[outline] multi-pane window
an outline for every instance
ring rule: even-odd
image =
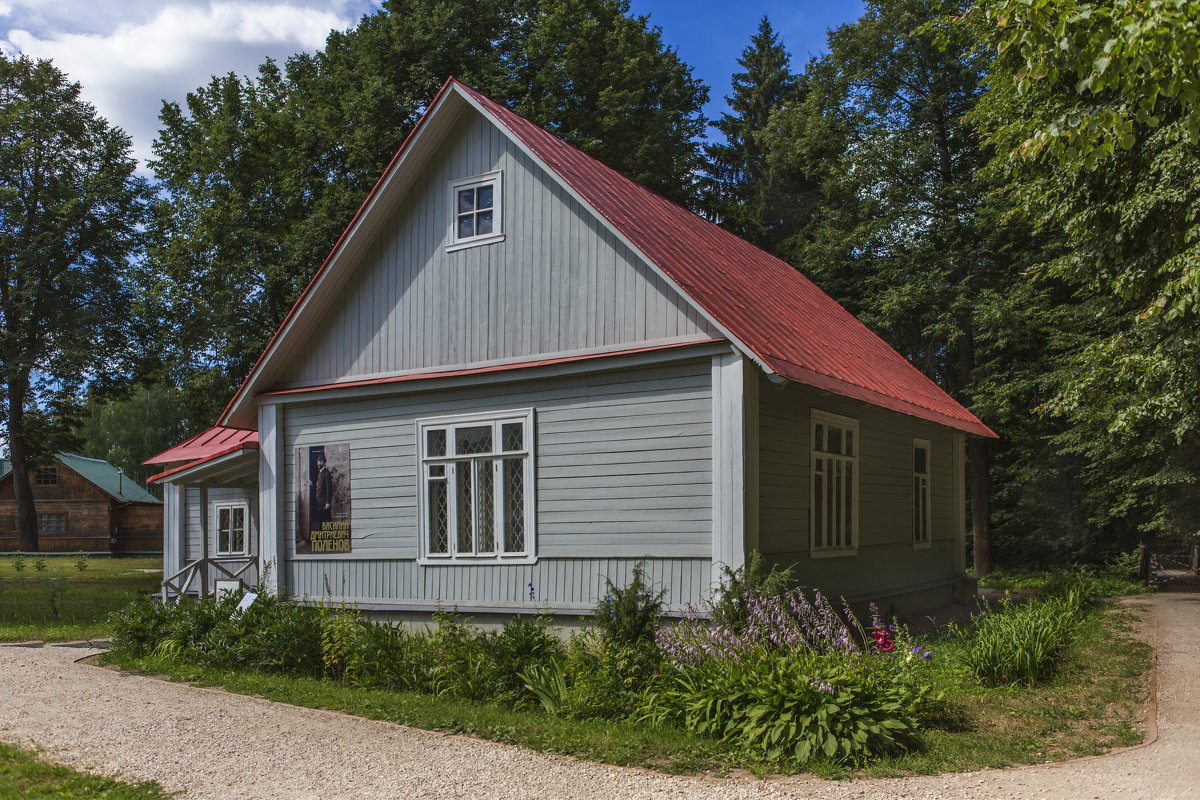
[[[65,513],[37,513],[37,525],[39,534],[62,534],[66,533],[67,527],[67,517]]]
[[[58,481],[58,471],[56,467],[40,467],[35,469],[34,474],[34,484],[40,486],[57,485]]]
[[[246,503],[222,503],[213,505],[217,555],[240,555],[246,552],[248,510]]]
[[[811,505],[811,553],[851,553],[857,548],[858,513],[858,424],[855,420],[814,410],[812,416]]]
[[[425,554],[431,558],[500,558],[532,555],[533,499],[533,413],[531,409],[498,414],[424,420],[418,422],[422,484],[422,521]]]
[[[451,240],[451,248],[493,242],[502,239],[501,214],[501,174],[498,172],[452,182],[451,186],[453,201],[453,228]]]
[[[913,537],[914,545],[928,545],[931,540],[932,523],[930,497],[930,444],[927,440],[913,439]]]

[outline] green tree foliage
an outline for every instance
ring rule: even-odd
[[[822,209],[822,221],[785,246],[786,255],[933,379],[969,406],[973,401],[972,382],[979,360],[977,311],[980,299],[1015,281],[1013,241],[988,202],[988,188],[975,174],[986,158],[972,128],[962,119],[978,98],[981,62],[965,35],[945,48],[917,28],[953,8],[939,0],[872,0],[859,20],[830,32],[829,54],[810,68],[809,79],[818,101],[781,115],[773,141],[782,152],[807,146],[811,139],[789,144],[788,130],[812,124],[787,118],[820,114],[840,136],[843,148],[825,183],[827,213]],[[976,438],[971,447],[976,570],[982,574],[989,570],[988,445]],[[783,156],[803,160],[803,151]]]
[[[94,393],[89,396],[83,410],[77,432],[81,444],[80,455],[106,460],[143,485],[148,477],[162,470],[161,466],[143,466],[142,461],[165,450],[186,438],[211,420],[190,421],[182,413],[187,406],[180,389],[159,384],[136,385],[127,397],[116,399],[106,398]]]
[[[129,260],[138,248],[138,227],[144,217],[145,186],[135,175],[128,136],[96,115],[94,108],[80,99],[80,88],[48,61],[0,56],[0,402],[0,416],[13,466],[18,536],[22,550],[37,550],[36,520],[28,471],[68,440],[78,387],[86,380],[102,383],[131,359],[128,319],[131,302]]]
[[[772,116],[782,108],[799,103],[805,94],[802,80],[791,72],[790,57],[765,15],[760,22],[756,33],[738,61],[743,70],[732,76],[733,94],[726,98],[732,113],[725,113],[712,125],[724,136],[724,142],[706,146],[707,173],[702,182],[702,206],[705,214],[741,237],[771,251],[796,232],[794,228],[805,220],[804,202],[815,187],[807,185],[803,175],[787,168],[787,162],[769,160],[766,133]]]
[[[150,261],[158,280],[148,299],[149,317],[170,321],[158,334],[159,349],[167,354],[169,378],[191,387],[188,417],[215,416],[246,372],[445,78],[453,74],[635,179],[683,201],[699,163],[699,146],[692,140],[704,125],[700,112],[707,92],[644,17],[630,17],[626,0],[488,0],[482,3],[393,0],[350,31],[331,33],[322,52],[263,64],[254,78],[225,75],[189,94],[185,105],[165,104],[152,167],[162,184]]]
[[[1031,4],[1010,0],[981,0],[960,23],[990,47],[989,89],[973,116],[997,151],[990,169],[1031,222],[1063,239],[1062,252],[1040,264],[1037,275],[1060,279],[1095,304],[1104,329],[1078,352],[1054,401],[1045,407],[1072,422],[1070,445],[1110,477],[1104,517],[1142,520],[1145,528],[1172,535],[1200,532],[1200,435],[1200,349],[1197,334],[1200,309],[1200,182],[1200,4],[1194,0],[1117,1],[1101,4],[1062,0]]]

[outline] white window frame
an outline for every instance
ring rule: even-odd
[[[535,419],[534,408],[521,409],[416,419],[419,565],[502,563],[509,564],[531,564],[536,562],[536,492]],[[493,480],[494,542],[502,548],[504,538],[503,523],[503,482],[499,475],[504,454],[511,456],[515,453],[524,453],[523,487],[524,491],[524,549],[520,552],[458,552],[457,502],[457,463],[466,460],[492,460],[497,471]],[[429,483],[436,479],[446,480],[448,519],[448,553],[431,553],[432,524],[430,520]],[[464,456],[450,454],[456,429],[478,427],[491,424],[493,431],[493,450],[487,453]],[[508,451],[495,449],[501,443],[502,424],[521,422],[524,450]],[[441,456],[431,456],[427,453],[428,433],[430,429],[444,429],[446,433],[446,454]],[[446,464],[443,476],[432,476],[430,467]],[[477,492],[479,482],[473,482],[472,491]]]
[[[809,550],[811,559],[856,555],[859,544],[860,498],[859,492],[861,453],[861,443],[858,420],[812,408],[810,416],[809,465]],[[846,463],[851,466],[852,477],[849,483],[851,518],[848,531],[843,525],[840,531],[831,531],[841,542],[832,545],[818,544],[816,488],[818,480],[817,459],[839,464],[838,471],[844,471]],[[852,455],[817,452],[817,425],[836,428],[852,433]],[[838,509],[844,513],[843,495],[839,495]],[[827,479],[831,473],[826,471],[821,473]],[[829,519],[828,508],[824,519]],[[846,536],[850,542],[845,543]]]
[[[216,501],[210,502],[212,541],[212,553],[217,556],[243,556],[249,554],[250,550],[251,528],[249,503],[245,500],[233,500],[229,501]],[[243,549],[223,551],[220,548],[220,538],[219,517],[221,509],[231,509],[231,518],[233,508],[241,508],[243,512]]]
[[[59,471],[57,466],[35,467],[33,485],[38,486],[55,486],[60,483],[59,476]]]
[[[503,210],[502,171],[495,171],[475,176],[449,181],[450,217],[450,230],[446,253],[466,248],[499,242],[505,239],[503,224]],[[458,237],[458,222],[460,215],[458,208],[458,191],[470,188],[479,188],[490,184],[493,189],[493,230],[489,233],[463,237]]]
[[[913,442],[913,504],[912,527],[914,549],[926,549],[931,547],[933,538],[932,502],[932,447],[929,440],[914,437]],[[915,456],[918,449],[925,450],[925,473],[916,472]],[[918,508],[920,492],[924,491],[924,509]]]

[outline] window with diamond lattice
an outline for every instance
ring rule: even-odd
[[[533,556],[530,533],[533,517],[532,478],[533,413],[531,409],[497,414],[420,420],[418,430],[423,487],[421,515],[425,555],[432,559],[502,559]]]

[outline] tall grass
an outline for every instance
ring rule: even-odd
[[[970,636],[970,646],[961,653],[961,660],[973,675],[984,684],[993,686],[1009,684],[1031,685],[1049,679],[1056,671],[1080,626],[1087,601],[1086,595],[1077,588],[1070,588],[1060,594],[1019,604],[1005,598],[999,610],[986,610],[976,617]]]

